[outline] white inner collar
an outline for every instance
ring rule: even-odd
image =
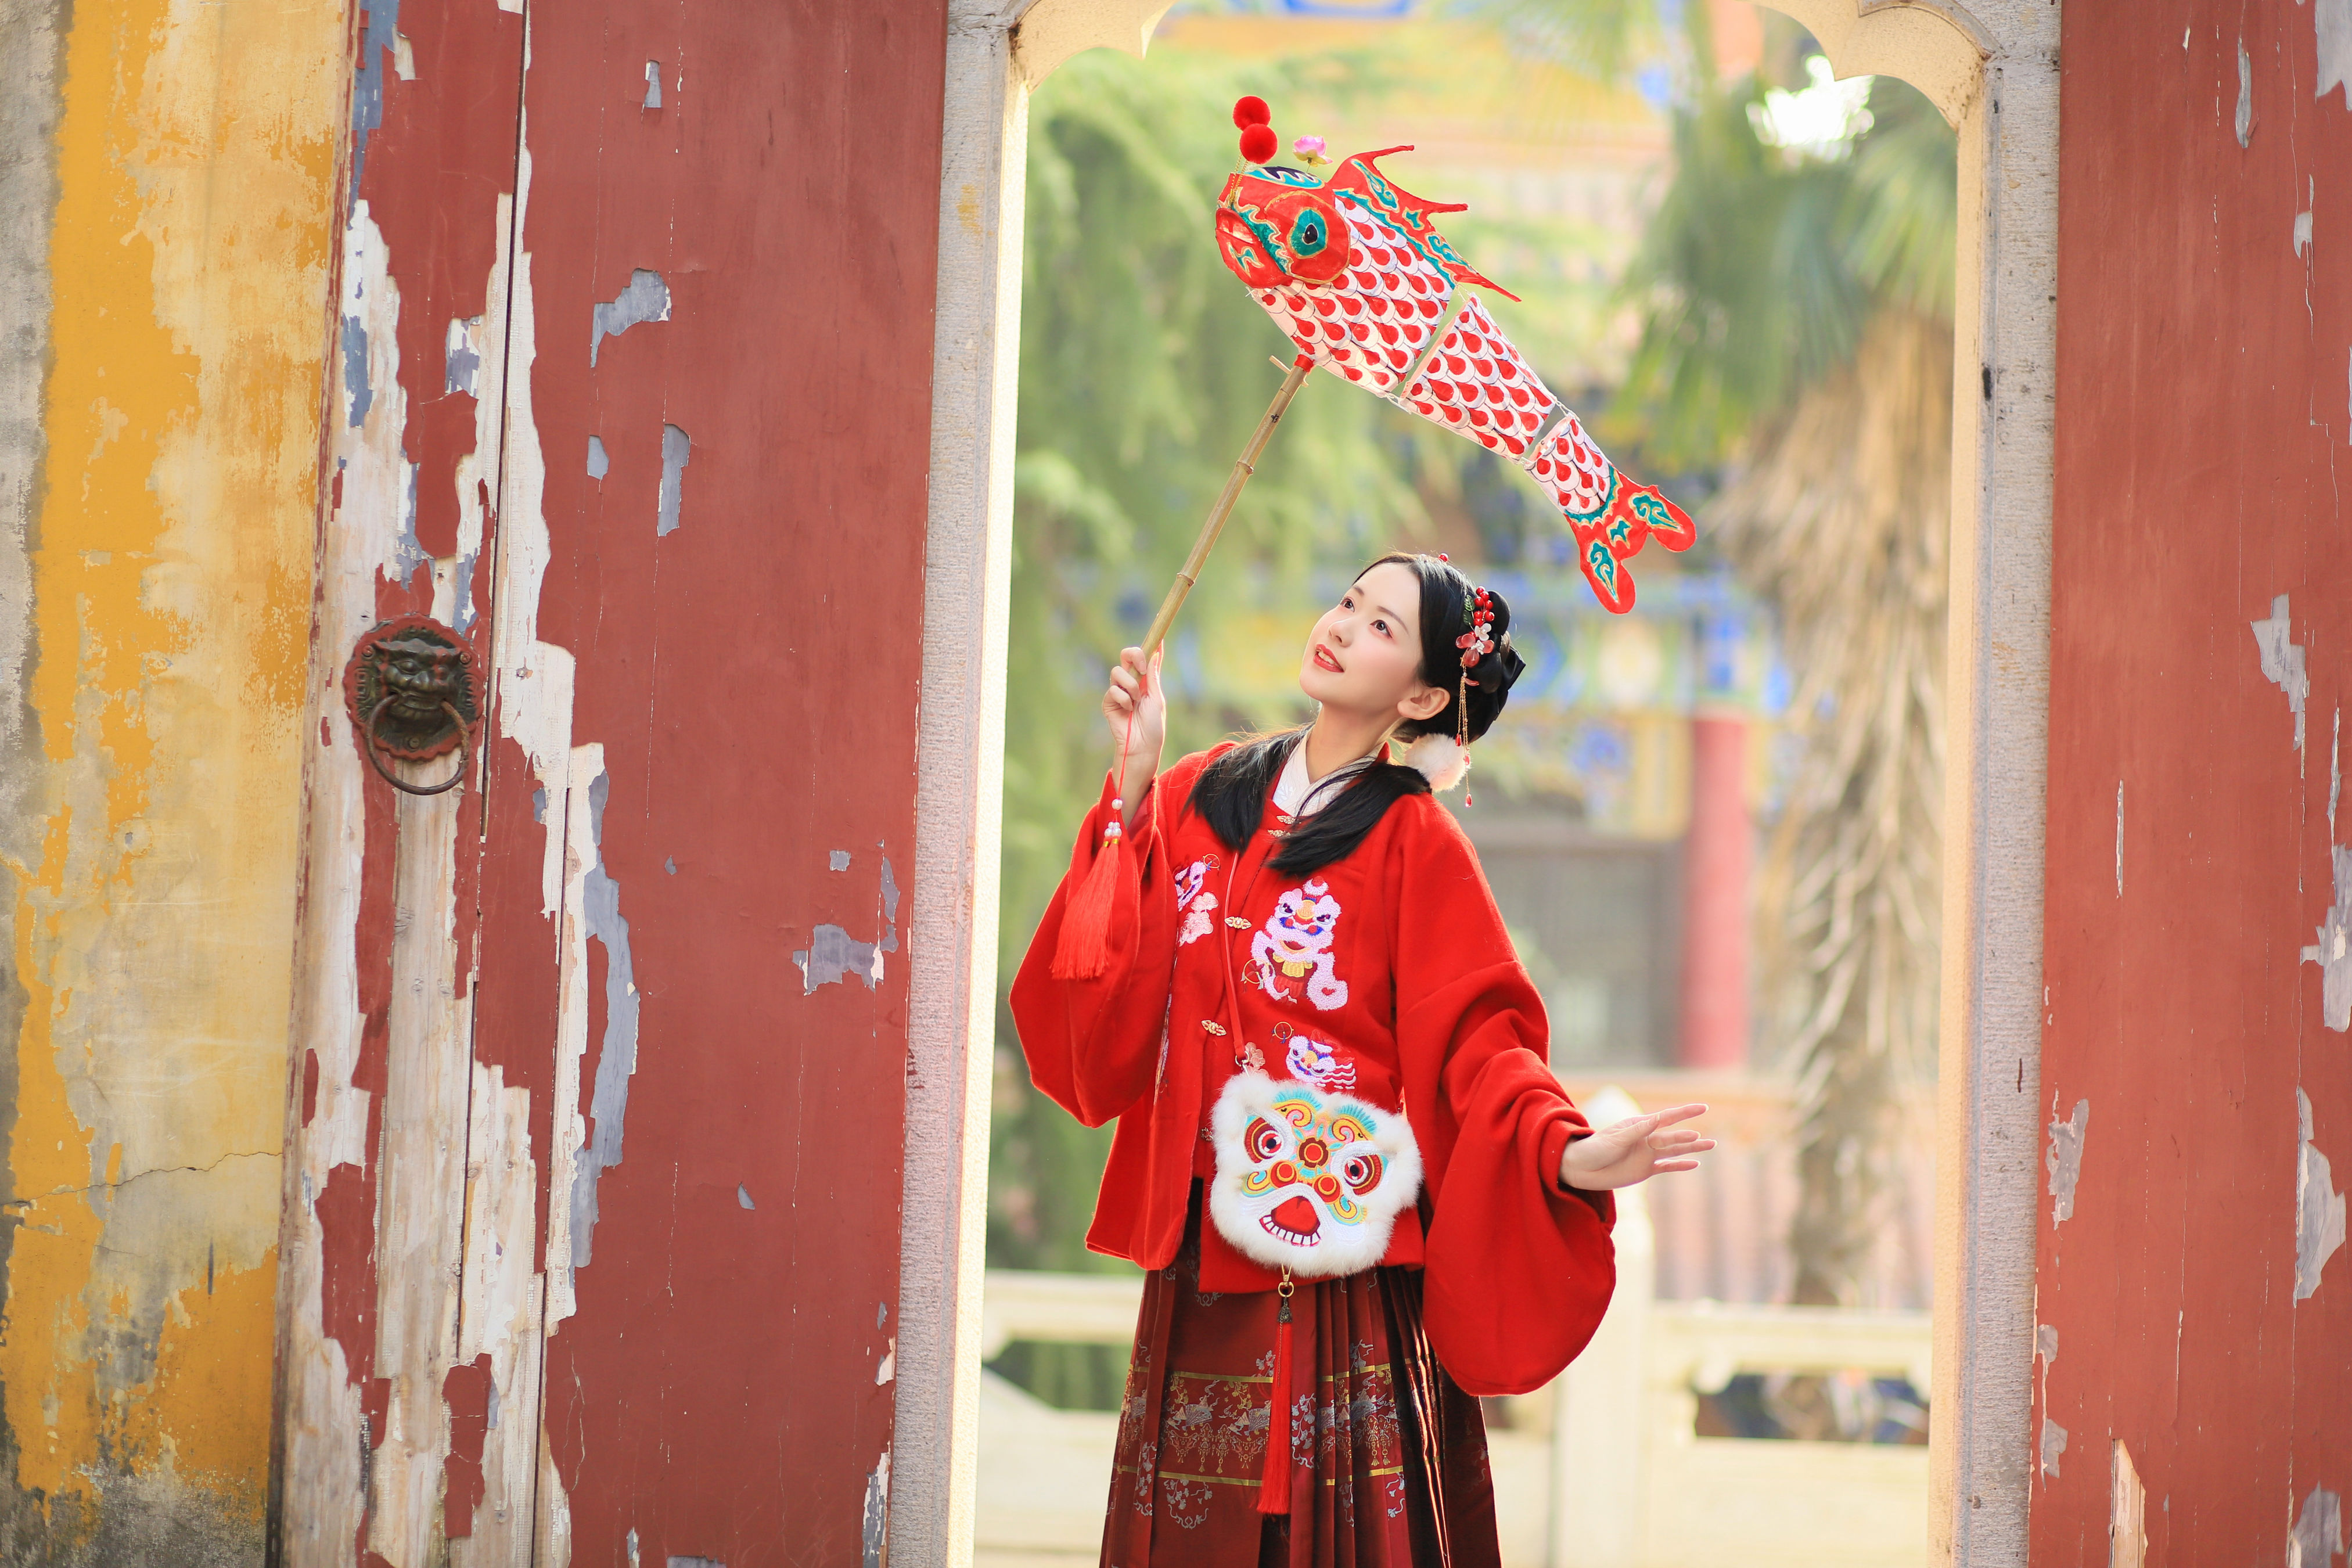
[[[1273,801],[1277,811],[1297,821],[1316,814],[1338,796],[1341,785],[1369,766],[1374,758],[1368,756],[1335,770],[1310,783],[1305,756],[1306,742],[1304,735],[1293,745],[1274,789]]]

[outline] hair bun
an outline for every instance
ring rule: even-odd
[[[1499,697],[1507,694],[1526,668],[1526,662],[1512,645],[1509,634],[1506,631],[1496,637],[1495,646],[1470,673],[1472,679],[1480,689]]]
[[[1525,661],[1517,652],[1510,635],[1512,615],[1509,604],[1499,591],[1490,587],[1484,589],[1487,608],[1492,612],[1492,645],[1468,674],[1479,689],[1498,700],[1507,694],[1526,668]]]

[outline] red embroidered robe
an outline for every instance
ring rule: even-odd
[[[1400,799],[1352,854],[1305,878],[1271,869],[1281,819],[1269,799],[1260,831],[1243,852],[1228,849],[1190,805],[1192,785],[1213,752],[1188,755],[1157,778],[1128,837],[1134,873],[1117,889],[1106,971],[1094,981],[1056,981],[1049,973],[1066,901],[1091,867],[1111,812],[1108,784],[1080,833],[1069,872],[1035,934],[1011,994],[1020,1036],[1035,1085],[1087,1125],[1118,1121],[1087,1246],[1154,1270],[1169,1266],[1181,1244],[1192,1180],[1214,1173],[1208,1132],[1216,1099],[1255,1049],[1269,1075],[1309,1080],[1407,1117],[1422,1157],[1428,1231],[1410,1206],[1399,1217],[1381,1263],[1423,1268],[1424,1329],[1440,1363],[1465,1391],[1484,1394],[1528,1392],[1551,1380],[1591,1339],[1613,1290],[1612,1200],[1563,1188],[1557,1178],[1565,1144],[1588,1127],[1546,1065],[1548,1027],[1539,997],[1517,960],[1466,837],[1432,795]],[[1199,1289],[1222,1292],[1272,1290],[1278,1278],[1202,1225]]]

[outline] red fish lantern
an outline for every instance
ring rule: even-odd
[[[1601,452],[1573,412],[1543,384],[1471,290],[1473,285],[1517,299],[1468,265],[1433,226],[1433,215],[1465,210],[1465,205],[1432,204],[1391,184],[1375,162],[1407,146],[1354,154],[1324,176],[1270,162],[1280,146],[1264,100],[1244,96],[1233,109],[1244,166],[1227,178],[1213,220],[1220,256],[1297,348],[1292,368],[1234,468],[1144,640],[1146,656],[1159,647],[1279,419],[1309,372],[1319,367],[1505,458],[1531,476],[1556,506],[1574,540],[1579,565],[1602,606],[1620,615],[1633,608],[1636,589],[1625,563],[1653,538],[1673,552],[1687,549],[1696,537],[1691,519],[1654,487],[1633,483]],[[1300,139],[1302,160],[1322,165],[1320,139]]]
[[[1478,442],[1531,475],[1559,509],[1576,542],[1580,565],[1603,606],[1622,614],[1634,605],[1634,584],[1623,564],[1652,539],[1676,552],[1696,539],[1691,520],[1653,487],[1633,484],[1599,449],[1575,415],[1537,376],[1470,289],[1474,284],[1517,299],[1468,266],[1433,226],[1432,215],[1465,209],[1429,203],[1394,185],[1377,170],[1376,159],[1411,148],[1398,147],[1349,156],[1325,179],[1288,166],[1252,167],[1228,177],[1215,217],[1221,256],[1307,360],[1434,424]]]

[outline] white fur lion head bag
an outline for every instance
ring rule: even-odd
[[[1226,1241],[1253,1260],[1304,1279],[1356,1274],[1378,1264],[1387,1248],[1396,1216],[1418,1194],[1423,1172],[1416,1144],[1405,1115],[1304,1084],[1244,1070],[1227,1082],[1212,1115],[1216,1167],[1209,1205],[1212,1221]]]

